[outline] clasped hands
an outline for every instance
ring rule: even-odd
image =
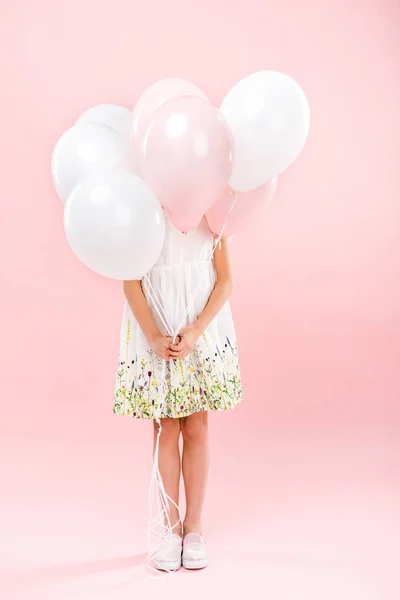
[[[188,356],[193,346],[202,333],[195,325],[183,327],[177,336],[173,345],[173,337],[168,335],[163,335],[160,333],[150,340],[149,339],[149,344],[153,351],[160,357],[166,360],[184,358]]]

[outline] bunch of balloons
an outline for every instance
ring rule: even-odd
[[[97,105],[84,112],[75,124],[62,135],[55,147],[52,158],[52,177],[57,192],[64,204],[64,226],[68,243],[81,261],[96,273],[115,279],[141,279],[155,263],[161,251],[165,236],[164,208],[178,230],[187,232],[197,227],[205,214],[211,230],[216,234],[231,235],[256,219],[272,198],[277,188],[277,176],[293,163],[303,147],[309,132],[310,112],[306,96],[298,84],[288,75],[275,71],[260,71],[240,80],[228,93],[219,108],[213,105],[199,88],[191,82],[176,78],[163,79],[150,86],[140,97],[133,111],[117,105]]]

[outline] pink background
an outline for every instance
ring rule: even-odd
[[[139,593],[173,598],[178,591],[197,599],[212,590],[236,597],[253,592],[275,600],[301,599],[386,600],[400,597],[395,575],[399,520],[400,207],[399,203],[400,115],[400,6],[395,0],[219,0],[187,1],[3,0],[0,7],[1,81],[2,249],[1,274],[2,322],[1,457],[1,570],[11,595],[55,599],[125,599]],[[147,494],[151,466],[152,424],[112,415],[111,408],[123,298],[121,285],[86,270],[68,247],[63,231],[62,208],[50,181],[50,155],[59,136],[90,105],[111,102],[131,107],[148,84],[167,75],[193,79],[216,104],[239,78],[259,69],[278,69],[291,75],[304,87],[311,106],[311,133],[303,154],[282,179],[274,203],[258,226],[235,236],[232,245],[235,285],[232,301],[241,356],[245,401],[232,412],[210,414],[212,458],[204,523],[211,559],[209,569],[193,573],[182,570],[169,580],[149,581],[141,566],[146,552]]]

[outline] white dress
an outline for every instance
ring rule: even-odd
[[[113,403],[113,413],[139,418],[183,417],[202,410],[224,410],[232,408],[242,400],[242,390],[237,343],[230,305],[228,300],[200,337],[186,358],[167,360],[158,357],[150,347],[126,300],[123,315],[120,336],[120,345]],[[160,332],[169,335],[194,322],[207,303],[216,281],[214,262],[210,259],[215,241],[205,218],[196,229],[185,234],[176,229],[165,212],[166,226],[165,242],[161,253],[156,263],[141,281],[142,288]]]

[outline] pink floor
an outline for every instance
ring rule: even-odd
[[[358,427],[357,436],[348,427],[325,429],[320,435],[306,425],[293,427],[284,419],[267,428],[260,421],[240,437],[231,433],[247,408],[244,404],[228,414],[213,414],[210,422],[212,460],[204,519],[204,527],[210,555],[209,568],[195,572],[182,569],[168,578],[152,581],[142,564],[146,554],[147,487],[149,479],[151,430],[150,423],[135,422],[116,415],[106,419],[107,426],[88,433],[76,426],[73,440],[67,438],[69,411],[62,431],[54,422],[52,433],[33,434],[26,422],[19,435],[10,431],[2,436],[2,453],[6,460],[1,502],[2,510],[1,560],[6,598],[97,600],[106,599],[173,597],[178,593],[201,599],[206,594],[223,593],[225,597],[241,597],[245,594],[273,600],[394,600],[400,597],[396,574],[399,532],[398,442],[394,426]]]
[[[249,600],[399,600],[400,512],[400,205],[399,201],[400,113],[400,3],[396,0],[224,0],[136,2],[129,0],[29,0],[0,3],[0,43],[2,63],[1,179],[2,233],[0,237],[1,358],[0,433],[0,600],[115,600],[243,598]],[[58,137],[88,107],[108,101],[130,107],[151,82],[172,75],[195,81],[217,106],[237,79],[261,69],[277,69],[294,77],[305,90],[311,106],[311,132],[300,158],[279,179],[278,191],[268,213],[253,227],[234,236],[232,251],[235,283],[232,301],[244,386],[244,403],[229,414],[210,414],[212,458],[203,529],[210,549],[210,567],[200,572],[179,571],[167,579],[152,581],[142,567],[147,548],[147,494],[150,477],[152,438],[151,425],[111,414],[123,300],[121,283],[103,278],[83,267],[68,247],[63,228],[63,209],[50,178],[50,158]]]

